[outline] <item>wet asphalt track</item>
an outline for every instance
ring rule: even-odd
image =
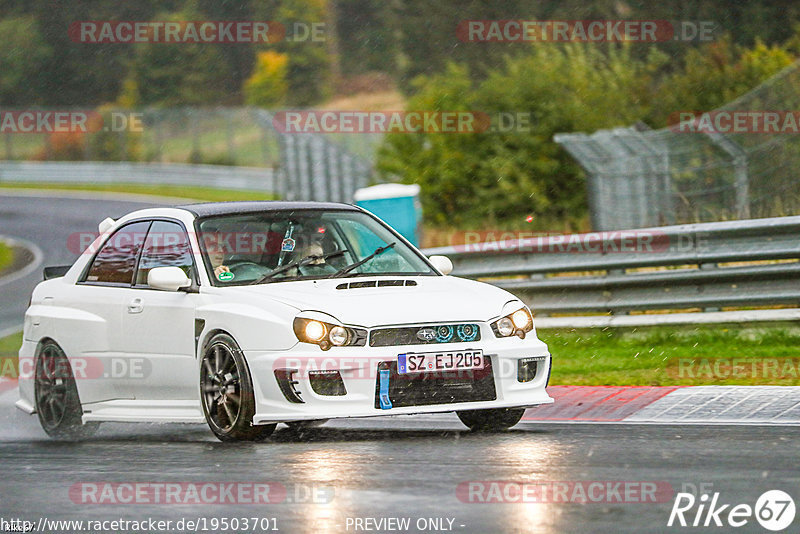
[[[707,492],[720,492],[720,502],[753,504],[765,490],[782,489],[800,503],[800,427],[543,424],[527,422],[504,434],[485,435],[465,433],[455,416],[424,416],[341,421],[297,434],[282,426],[264,444],[219,444],[202,425],[104,425],[96,438],[82,443],[55,442],[45,438],[35,419],[13,409],[14,391],[0,396],[0,517],[4,519],[148,519],[273,518],[282,532],[391,532],[392,523],[380,529],[356,530],[354,518],[411,518],[409,532],[732,532],[766,532],[752,518],[744,528],[667,528],[673,495],[656,504],[588,503],[535,503],[483,504],[466,502],[456,493],[459,482],[492,480],[526,482],[653,481],[667,483],[673,492],[703,485]],[[0,196],[0,233],[36,243],[45,253],[45,264],[68,262],[76,256],[65,247],[67,236],[74,231],[94,230],[99,219],[122,214],[140,203]],[[155,504],[100,505],[83,503],[70,490],[75,484],[109,482],[210,482],[274,482],[287,489],[288,502],[265,505]],[[31,288],[41,276],[37,273],[0,287],[0,330],[18,325]],[[417,529],[419,518],[444,518],[444,528]],[[302,498],[316,488],[318,503]],[[784,532],[800,532],[800,519]]]

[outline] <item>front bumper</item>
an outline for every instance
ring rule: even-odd
[[[552,403],[553,399],[545,391],[550,372],[551,358],[546,345],[531,332],[524,340],[515,337],[498,339],[488,335],[476,343],[452,343],[435,345],[412,345],[381,347],[335,347],[325,352],[314,345],[299,343],[290,350],[281,352],[245,351],[254,385],[256,401],[256,413],[253,419],[254,424],[334,418],[448,412],[458,410],[523,407]],[[494,400],[423,404],[381,409],[376,399],[379,383],[378,370],[397,361],[397,356],[406,352],[460,351],[481,348],[485,357],[491,360]],[[346,391],[344,395],[320,395],[312,388],[309,376],[313,370],[338,371]],[[275,369],[295,369],[292,386],[303,403],[289,401],[282,391],[275,374]],[[537,357],[536,376],[526,383],[518,381],[518,361]]]

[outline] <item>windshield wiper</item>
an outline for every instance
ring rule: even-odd
[[[292,268],[305,266],[319,260],[326,260],[329,258],[344,254],[346,250],[342,249],[323,255],[310,255],[298,260],[276,268],[250,283],[249,285],[256,285],[264,282],[279,274],[287,271]]]
[[[335,273],[331,274],[328,278],[334,278],[341,277],[349,273],[382,253],[387,250],[395,246],[397,242],[392,242],[392,243],[378,248],[371,254],[356,262],[341,269]]]

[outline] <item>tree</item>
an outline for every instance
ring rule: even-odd
[[[395,77],[398,72],[399,49],[396,29],[401,25],[391,7],[391,3],[384,0],[349,0],[345,2],[336,2],[337,30],[339,37],[339,47],[342,71],[345,76],[352,76],[369,72],[383,72]]]
[[[253,4],[254,16],[257,20],[273,21],[283,25],[286,29],[286,38],[276,43],[259,45],[258,50],[272,50],[288,55],[287,74],[288,92],[287,99],[289,104],[295,106],[310,106],[328,98],[332,93],[331,58],[325,41],[328,28],[323,33],[323,40],[315,39],[311,31],[313,25],[325,24],[328,19],[328,0],[272,0],[268,2]]]
[[[288,55],[270,51],[258,53],[256,66],[252,75],[245,84],[245,96],[247,105],[270,108],[284,105],[288,90],[287,77]]]
[[[580,221],[586,210],[583,174],[572,159],[553,142],[553,135],[558,132],[585,131],[630,124],[646,114],[651,105],[653,77],[666,58],[654,49],[646,61],[632,58],[629,47],[616,47],[607,55],[591,44],[542,44],[534,47],[528,56],[510,59],[504,68],[490,73],[487,79],[474,87],[468,68],[451,64],[442,75],[419,78],[415,82],[417,93],[409,100],[408,109],[450,111],[472,110],[488,114],[494,121],[495,131],[465,134],[450,133],[388,134],[379,156],[379,168],[383,173],[401,176],[405,182],[421,184],[423,208],[429,223],[465,227],[476,221],[486,224],[519,225],[530,215],[543,221]],[[518,121],[517,127],[501,131],[497,119],[501,117],[529,120],[528,126]]]
[[[0,33],[3,37],[4,42],[0,50],[0,68],[3,72],[0,76],[0,104],[7,106],[31,104],[42,102],[42,96],[40,89],[46,73],[42,71],[40,65],[50,57],[52,50],[44,41],[38,29],[38,25],[32,16],[19,16],[0,21]]]
[[[236,93],[231,94],[227,88],[227,81],[231,75],[231,68],[220,52],[219,46],[202,43],[146,43],[136,43],[134,56],[126,80],[126,90],[134,90],[140,100],[137,104],[145,106],[186,106],[216,104],[234,101],[238,98]],[[203,17],[195,11],[187,9],[176,13],[164,13],[156,16],[156,20],[177,22],[199,20]]]
[[[726,104],[749,91],[771,76],[791,64],[794,60],[792,54],[783,47],[766,45],[758,41],[750,50],[733,43],[730,37],[726,36],[720,40],[689,51],[682,62],[682,68],[664,77],[660,85],[659,106],[654,107],[647,121],[658,127],[667,125],[671,114],[677,111],[710,111]]]
[[[38,89],[42,100],[47,106],[84,106],[114,101],[127,71],[127,65],[133,53],[133,47],[127,44],[105,43],[87,43],[73,42],[68,31],[72,23],[91,20],[148,20],[154,16],[157,4],[159,10],[171,10],[178,0],[143,0],[139,2],[106,3],[98,2],[59,2],[55,4],[50,0],[31,0],[24,2],[15,2],[27,13],[35,17],[44,40],[52,52],[46,60],[35,64],[41,74],[33,81],[40,82]]]

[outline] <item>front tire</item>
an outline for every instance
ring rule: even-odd
[[[486,432],[506,430],[515,425],[520,421],[525,412],[525,408],[501,408],[499,409],[492,409],[461,411],[456,412],[461,422],[473,431],[482,431]]]
[[[275,424],[253,426],[252,421],[255,411],[255,402],[254,391],[248,367],[242,353],[235,341],[228,334],[216,334],[204,348],[200,371],[200,384],[202,404],[207,423],[214,434],[222,441],[260,441],[270,436],[275,428]]]
[[[68,359],[58,344],[53,341],[47,341],[42,344],[36,357],[34,387],[34,396],[37,415],[43,429],[50,437],[64,439],[80,439],[92,436],[98,428],[98,423],[82,424],[82,409],[73,373]]]

